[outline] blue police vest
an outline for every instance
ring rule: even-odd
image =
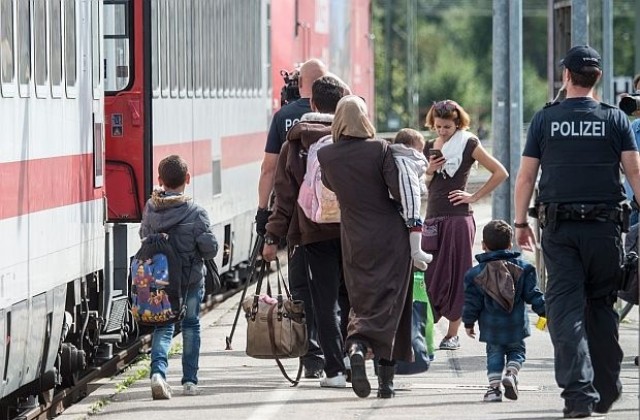
[[[543,109],[543,139],[541,145],[541,174],[538,201],[545,203],[618,203],[624,199],[620,175],[620,145],[613,140],[617,135],[614,131],[609,105],[601,104],[592,109],[573,109],[553,104]]]

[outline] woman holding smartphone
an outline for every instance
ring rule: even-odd
[[[445,100],[433,104],[426,117],[426,126],[438,133],[436,138],[425,145],[425,154],[429,161],[427,176],[428,197],[426,218],[423,228],[423,250],[433,254],[433,261],[428,267],[425,277],[434,315],[435,322],[443,317],[449,321],[448,330],[439,347],[443,350],[456,350],[460,347],[458,335],[464,299],[463,292],[463,278],[468,269],[472,268],[473,248],[476,226],[471,205],[490,193],[507,178],[508,174],[504,166],[485,150],[476,136],[468,131],[470,119],[466,111],[457,103],[451,100]],[[491,173],[488,180],[473,194],[466,191],[471,167],[477,161]]]

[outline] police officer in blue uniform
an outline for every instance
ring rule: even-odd
[[[625,198],[620,175],[620,163],[636,195],[640,198],[640,160],[627,117],[618,108],[594,100],[594,86],[602,75],[600,54],[589,46],[574,46],[562,61],[566,100],[549,104],[535,114],[532,120],[515,185],[515,223],[517,244],[524,250],[534,251],[535,238],[527,219],[528,209],[540,167],[539,193],[534,212],[542,226],[541,243],[548,275],[546,294],[546,312],[549,319],[549,331],[554,348],[556,381],[563,390],[561,396],[565,401],[564,418],[589,417],[592,412],[607,413],[622,391],[619,378],[623,353],[618,342],[618,316],[613,307],[620,279],[623,254],[621,235],[628,222],[628,213],[622,204]]]
[[[313,82],[327,73],[326,65],[317,59],[311,59],[302,64],[298,78],[300,98],[285,105],[274,114],[268,134],[258,187],[258,210],[255,218],[257,234],[264,236],[266,232],[266,225],[270,214],[269,205],[279,153],[289,130],[306,113],[311,112],[310,98]],[[319,378],[323,371],[324,361],[317,337],[317,332],[307,277],[307,266],[303,247],[289,244],[288,249],[289,258],[288,265],[288,276],[291,293],[294,299],[304,300],[308,331],[309,343],[308,353],[302,358],[306,378]],[[266,238],[267,244],[270,239]]]

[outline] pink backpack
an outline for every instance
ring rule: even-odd
[[[304,178],[299,190],[298,203],[305,214],[305,216],[315,223],[340,223],[340,210],[338,201],[334,192],[323,185],[321,178],[321,170],[317,155],[318,150],[327,145],[332,143],[332,137],[328,134],[310,146],[308,153],[306,171]]]

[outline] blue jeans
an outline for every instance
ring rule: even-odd
[[[197,375],[201,340],[200,335],[200,322],[199,317],[200,307],[204,294],[204,288],[197,288],[186,292],[186,312],[185,317],[181,322],[183,339],[182,366],[183,374],[181,383],[190,382],[196,384],[198,383]],[[158,373],[166,380],[166,373],[168,365],[168,356],[174,331],[174,324],[154,328],[151,353],[151,375]]]
[[[502,376],[505,365],[505,357],[506,359],[506,367],[513,369],[517,372],[520,369],[526,358],[526,349],[524,340],[519,340],[521,341],[503,345],[488,343],[486,344],[487,360],[487,369],[489,382],[502,380]]]

